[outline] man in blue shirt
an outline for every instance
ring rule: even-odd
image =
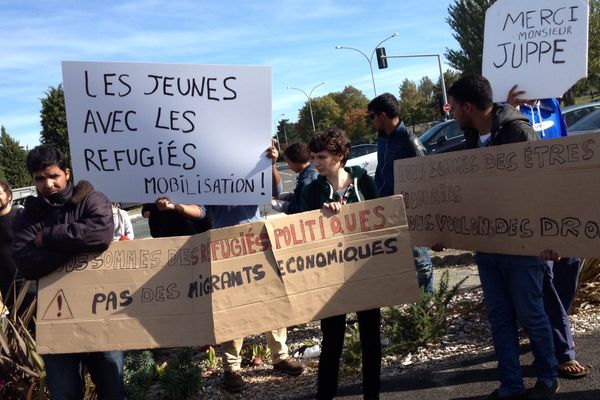
[[[174,210],[188,217],[197,219],[210,218],[213,229],[222,228],[261,220],[258,205],[217,205],[201,206],[190,204],[173,204],[166,197],[156,201],[158,209],[162,211],[167,210]],[[304,369],[303,365],[289,357],[288,350],[286,343],[287,337],[287,328],[284,327],[265,333],[273,364],[274,369],[282,373],[294,376],[300,375]],[[226,389],[232,392],[238,392],[244,389],[245,383],[240,373],[241,369],[243,338],[221,343],[224,355],[223,360],[224,375],[223,384]],[[267,157],[272,160],[273,196],[277,196],[282,191],[281,177],[275,165],[278,155],[277,149],[273,145],[267,149]]]

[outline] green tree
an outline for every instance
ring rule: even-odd
[[[57,88],[51,86],[46,93],[46,97],[41,100],[42,106],[40,115],[42,128],[41,135],[41,142],[45,144],[52,144],[61,150],[70,161],[70,153],[68,139],[67,125],[64,96],[64,91],[60,83]]]
[[[445,20],[450,26],[453,31],[453,36],[459,44],[461,50],[446,49],[445,56],[451,67],[465,74],[481,74],[482,68],[483,40],[484,34],[485,12],[496,0],[455,0],[455,2],[448,7],[448,16]]]
[[[600,0],[590,0],[589,4],[590,8],[588,43],[588,77],[580,80],[572,88],[567,91],[563,97],[563,104],[566,105],[574,104],[576,96],[589,95],[593,98],[600,90]]]
[[[4,178],[9,182],[12,187],[16,188],[31,185],[31,178],[27,170],[26,165],[27,151],[14,139],[8,134],[3,125],[0,129],[0,169],[3,170]]]
[[[600,92],[600,0],[590,0],[589,34],[588,35],[589,39],[588,62],[588,79],[590,87],[594,89],[594,93]]]
[[[371,143],[375,138],[369,117],[365,107],[361,107],[353,108],[345,112],[343,117],[344,123],[344,130],[353,144]]]
[[[352,86],[346,86],[342,91],[330,93],[324,96],[312,99],[312,107],[316,131],[332,127],[338,127],[344,130],[355,144],[372,142],[374,137],[373,130],[366,111],[369,100],[361,91]],[[295,125],[294,140],[291,139],[290,132],[288,129],[288,140],[291,144],[294,141],[302,141],[307,142],[313,134],[313,130],[309,105],[307,101],[299,111],[298,121]],[[282,137],[281,120],[278,129],[278,134]]]
[[[330,127],[342,127],[343,121],[343,115],[341,107],[336,102],[333,98],[333,96],[328,95],[323,97],[313,98],[311,103],[312,105],[313,115],[316,132]],[[308,101],[299,112],[299,116],[297,124],[299,138],[303,141],[307,142],[313,134],[313,130],[310,110]]]
[[[460,77],[460,73],[454,70],[449,69],[445,71],[444,70],[443,76],[444,74],[444,80],[446,88],[448,88],[454,84]],[[441,84],[441,83],[438,78],[438,86],[442,85]]]
[[[329,94],[333,99],[340,107],[344,114],[354,109],[362,109],[366,110],[369,100],[360,90],[352,86],[346,86],[341,92],[337,92]]]
[[[277,130],[277,136],[279,139],[280,143],[290,144],[296,142],[300,141],[297,131],[296,124],[289,121],[290,120],[286,118],[278,121]]]
[[[435,85],[429,77],[425,76],[420,79],[418,86],[418,91],[421,102],[421,109],[422,115],[420,119],[423,118],[425,119],[419,122],[422,122],[430,121],[438,115],[439,103],[439,98],[438,94],[440,93],[439,87]]]
[[[399,100],[402,118],[407,125],[414,125],[420,122],[420,119],[423,113],[422,108],[424,100],[415,82],[405,78],[399,89]]]

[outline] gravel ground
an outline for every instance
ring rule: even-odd
[[[472,254],[450,250],[433,258],[437,277],[442,268],[450,267],[450,285],[459,280],[459,276],[469,276],[465,286],[466,290],[460,292],[450,304],[449,326],[448,333],[439,341],[420,348],[413,353],[384,356],[382,367],[382,377],[428,368],[434,365],[476,356],[493,351],[489,327],[482,303],[482,293],[478,285],[477,269],[473,264]],[[248,366],[243,369],[242,374],[247,384],[246,389],[239,394],[231,394],[222,389],[221,384],[222,369],[218,368],[205,374],[204,391],[195,398],[204,400],[219,399],[291,399],[308,398],[315,392],[318,357],[303,359],[302,355],[308,344],[320,343],[321,337],[318,321],[307,324],[288,328],[288,344],[292,355],[302,360],[306,368],[304,373],[298,377],[290,377],[273,373],[270,365],[264,363],[259,366]],[[580,310],[571,317],[573,332],[577,335],[600,329],[600,310],[596,308]],[[339,385],[355,383],[361,380],[359,372],[349,372],[343,370]],[[244,345],[255,344],[265,344],[264,335],[246,337]],[[523,343],[528,340],[523,336]]]

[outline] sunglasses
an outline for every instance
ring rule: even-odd
[[[371,120],[374,120],[375,118],[378,114],[376,113],[369,113],[369,116]]]

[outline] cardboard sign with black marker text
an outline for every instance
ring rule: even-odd
[[[419,293],[402,196],[393,196],[344,206],[341,214],[333,215],[319,210],[211,231],[194,236],[115,242],[102,254],[86,254],[76,257],[62,268],[39,281],[37,336],[38,351],[42,354],[189,346],[220,342],[349,312],[417,301]]]
[[[426,246],[441,243],[450,248],[519,255],[539,255],[543,249],[554,249],[563,257],[600,257],[600,135],[590,134],[539,141],[518,143],[396,161],[394,165],[395,177],[395,192],[404,196],[409,228],[414,244]]]

